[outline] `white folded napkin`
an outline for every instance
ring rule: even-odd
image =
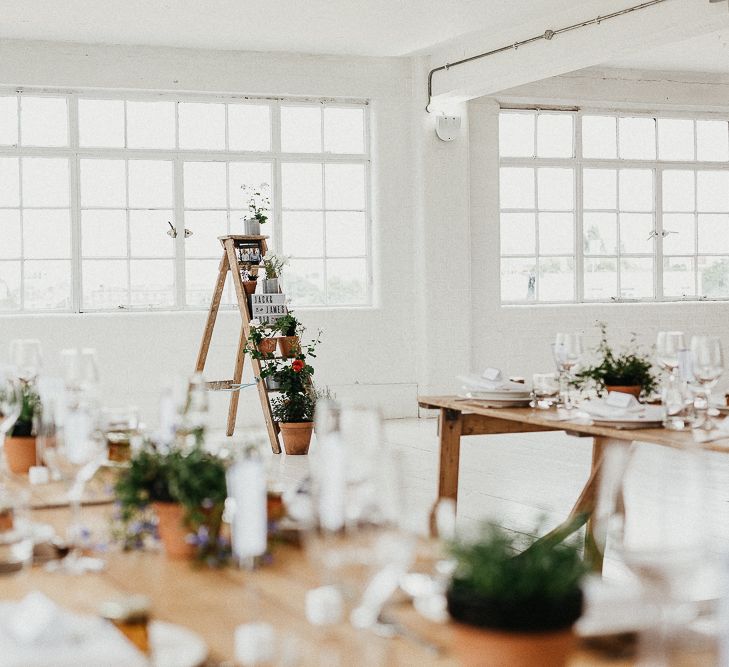
[[[527,394],[528,390],[525,384],[513,382],[504,378],[502,373],[499,369],[493,368],[488,368],[480,375],[472,374],[465,376],[458,376],[458,380],[463,383],[463,388],[467,391],[474,391],[487,392],[492,391],[507,392],[511,392]]]
[[[693,438],[695,442],[700,443],[710,442],[729,438],[729,417],[717,422],[717,428],[710,431],[706,431],[699,429],[693,429]]]
[[[146,658],[110,623],[98,617],[78,615],[63,609],[43,594],[36,591],[29,594],[19,602],[0,602],[0,663],[5,667],[94,667],[101,665],[108,667],[144,667],[148,664]]]
[[[579,404],[580,409],[587,413],[592,417],[608,419],[616,419],[628,416],[635,416],[645,410],[645,406],[639,403],[637,399],[631,395],[619,392],[609,392],[608,396],[604,398],[595,399],[584,401]]]

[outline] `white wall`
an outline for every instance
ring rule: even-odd
[[[512,374],[530,376],[533,372],[552,370],[550,343],[558,330],[585,330],[593,340],[597,337],[593,325],[597,319],[607,321],[616,342],[625,341],[631,331],[638,331],[646,344],[653,344],[657,331],[668,328],[683,330],[688,333],[708,333],[723,336],[725,348],[729,352],[729,303],[710,302],[638,304],[501,306],[499,292],[498,123],[498,102],[528,104],[533,103],[652,110],[706,108],[729,112],[726,78],[718,75],[711,77],[625,71],[607,71],[590,69],[549,79],[506,91],[495,98],[482,98],[469,103],[471,191],[472,313],[471,346],[473,367],[500,366]]]
[[[372,108],[373,247],[375,284],[375,307],[355,310],[300,310],[296,312],[310,329],[322,328],[326,335],[315,367],[318,383],[331,385],[336,394],[380,402],[388,416],[416,415],[416,348],[412,343],[412,324],[415,318],[413,249],[414,240],[411,162],[411,72],[409,60],[366,58],[322,57],[133,47],[110,47],[7,41],[0,43],[0,85],[81,88],[109,88],[234,93],[257,95],[298,95],[370,99]],[[0,316],[0,356],[14,337],[40,337],[50,371],[54,369],[61,348],[80,345],[98,349],[105,393],[108,404],[141,404],[146,420],[154,421],[161,378],[192,372],[206,314],[199,312],[169,313],[69,314]],[[224,311],[219,317],[205,375],[211,379],[231,378],[238,335],[238,314]],[[263,424],[255,390],[242,393],[238,419],[240,424]],[[222,426],[228,394],[216,394],[212,400]]]

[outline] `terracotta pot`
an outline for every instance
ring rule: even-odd
[[[275,353],[277,345],[277,338],[264,338],[258,345],[258,350],[263,354],[267,355],[271,355]]]
[[[541,633],[509,632],[478,628],[462,624],[453,624],[453,650],[460,663],[465,667],[478,667],[503,665],[511,667],[565,667],[577,644],[576,636],[571,629]]]
[[[37,465],[36,441],[36,437],[7,437],[4,445],[7,464],[11,472],[17,474],[26,474],[31,466]]]
[[[300,352],[300,342],[298,336],[285,336],[278,339],[279,343],[279,348],[283,357],[293,357]]]
[[[184,523],[185,510],[181,504],[170,502],[155,502],[151,504],[157,515],[159,535],[164,547],[167,556],[176,559],[190,559],[194,553],[194,547],[185,540],[189,532]]]
[[[642,389],[639,385],[633,386],[618,386],[606,385],[605,389],[609,392],[616,392],[629,394],[635,396],[636,399],[639,399]]]
[[[289,455],[304,455],[308,453],[313,429],[313,422],[307,422],[285,423],[279,423],[283,437],[285,453]]]
[[[244,290],[246,294],[251,295],[255,293],[257,284],[257,281],[243,281]]]

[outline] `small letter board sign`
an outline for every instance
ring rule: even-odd
[[[251,295],[252,315],[252,319],[257,319],[263,324],[273,323],[287,313],[287,309],[285,303],[285,295],[281,293],[275,294],[255,294]]]

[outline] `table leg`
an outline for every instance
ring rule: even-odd
[[[439,480],[438,497],[430,515],[430,531],[433,536],[437,536],[436,515],[438,504],[442,499],[450,499],[457,504],[459,473],[460,447],[460,441],[462,433],[462,413],[457,410],[444,408],[440,410],[439,424],[440,442],[439,465]]]

